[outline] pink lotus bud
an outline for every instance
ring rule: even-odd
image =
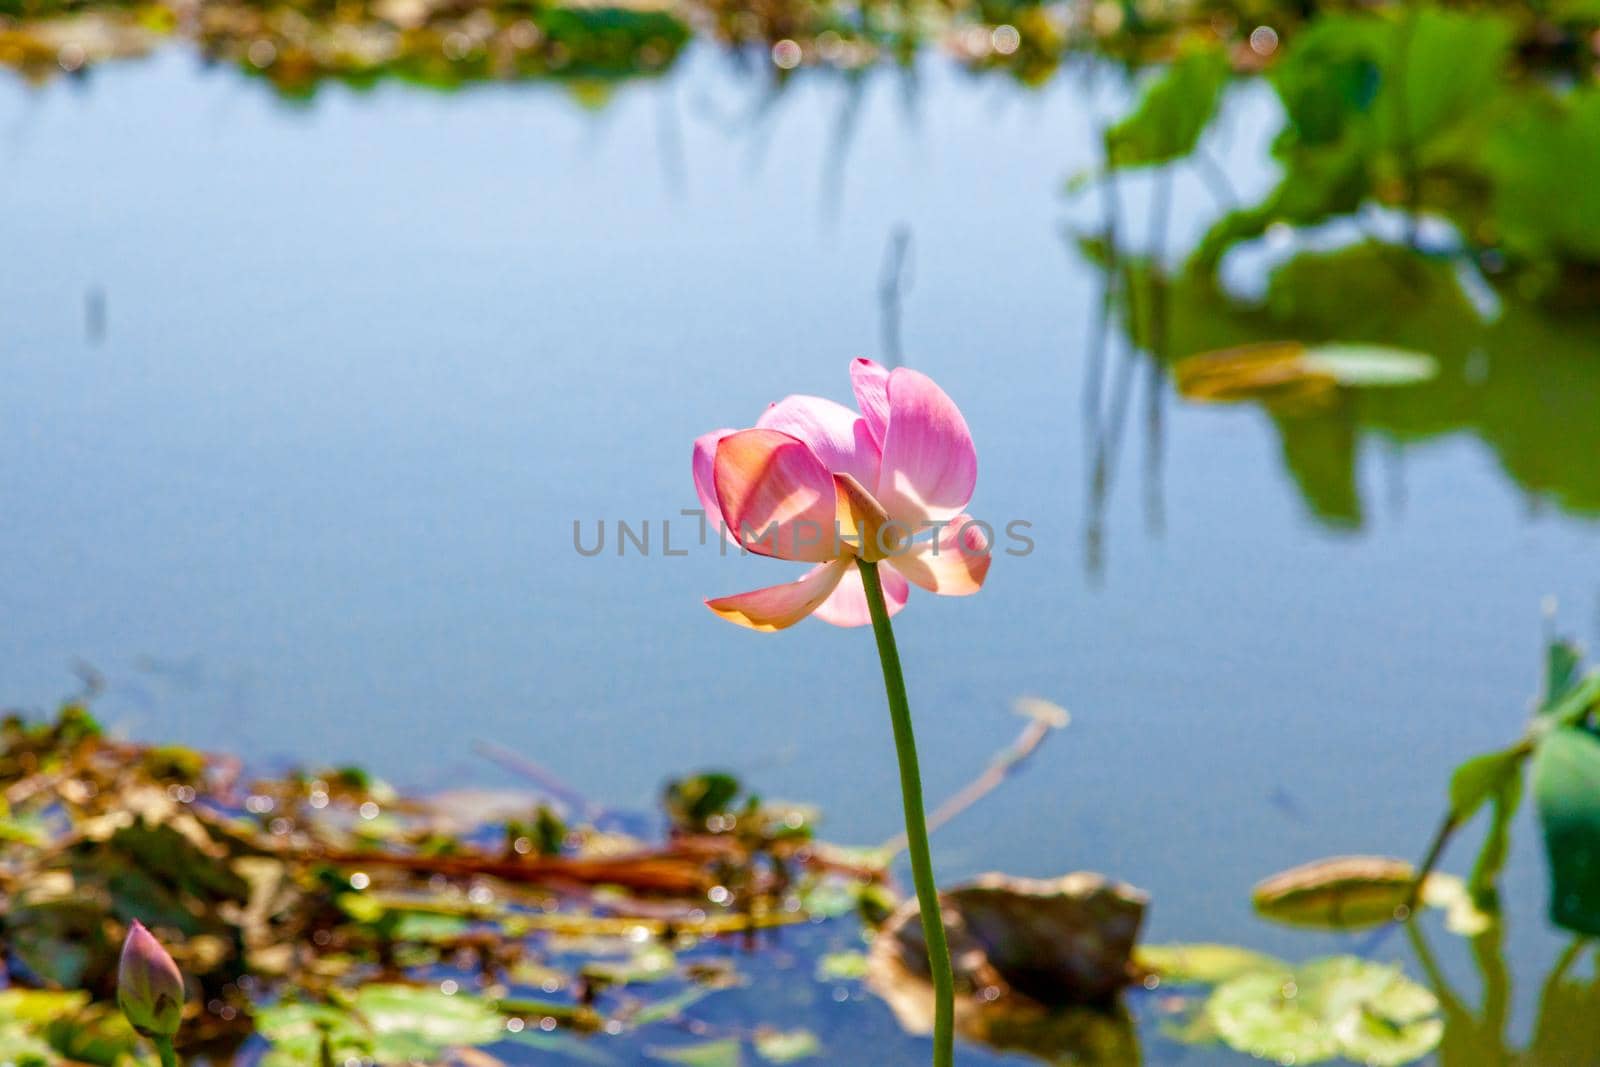
[[[133,920],[122,950],[118,978],[118,1003],[123,1013],[137,1031],[151,1037],[172,1037],[179,1030],[184,999],[183,977],[172,958],[159,942],[138,920]]]

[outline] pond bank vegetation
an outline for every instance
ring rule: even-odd
[[[797,979],[837,992],[865,982],[911,1035],[927,1031],[932,997],[915,901],[900,899],[890,867],[900,842],[850,849],[821,841],[814,808],[761,800],[724,773],[669,781],[655,820],[566,804],[541,772],[532,791],[465,791],[410,797],[353,767],[259,777],[236,758],[112,739],[76,701],[45,722],[9,717],[0,728],[0,963],[0,1057],[21,1065],[153,1063],[151,1050],[114,1009],[118,945],[135,919],[148,925],[172,952],[189,988],[178,1050],[185,1059],[272,1064],[454,1062],[480,1066],[552,1056],[572,1062],[783,1063],[829,1055]],[[1561,1019],[1600,1003],[1594,983],[1571,977],[1586,940],[1600,931],[1599,732],[1600,672],[1584,673],[1574,647],[1551,647],[1545,693],[1524,739],[1463,764],[1450,784],[1445,824],[1422,867],[1380,857],[1337,857],[1263,880],[1254,897],[1263,919],[1326,931],[1404,927],[1429,987],[1391,963],[1350,955],[1294,963],[1232,945],[1139,945],[1145,894],[1087,872],[1039,882],[991,874],[940,893],[957,961],[958,1030],[969,1041],[1054,1062],[1130,1066],[1149,1040],[1220,1045],[1274,1061],[1403,1064],[1465,1042],[1458,1064],[1479,1064],[1504,1043],[1504,967],[1494,949],[1504,935],[1495,887],[1527,765],[1551,860],[1551,921],[1579,935],[1553,974],[1540,1010]],[[1416,915],[1438,907],[1452,932],[1469,938],[1489,992],[1482,1016],[1466,1008],[1435,965]],[[1029,720],[1016,744],[940,812],[948,819],[996,786],[1066,719],[1059,708],[1036,699],[1018,703]],[[762,961],[794,954],[798,938],[803,964],[763,997],[765,1020],[708,1012],[718,993],[772,980]],[[1433,870],[1448,837],[1484,806],[1493,824],[1468,880]],[[1590,1030],[1549,1023],[1533,1040],[1578,1055]]]

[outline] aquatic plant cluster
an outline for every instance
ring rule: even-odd
[[[722,938],[755,945],[772,928],[805,925],[860,910],[881,918],[895,905],[881,856],[836,849],[814,839],[810,809],[763,803],[723,774],[669,782],[661,800],[666,839],[653,844],[630,833],[627,818],[606,815],[572,823],[528,792],[465,792],[422,798],[404,796],[351,767],[253,779],[235,759],[108,738],[85,706],[72,702],[48,723],[9,718],[0,727],[0,1015],[0,1063],[142,1063],[147,1049],[113,1001],[145,1035],[171,1036],[183,1008],[179,1054],[225,1057],[253,1034],[268,1041],[270,1064],[434,1061],[448,1048],[503,1042],[558,1051],[586,1034],[605,1040],[655,1026],[669,1045],[686,1007],[741,980],[726,958],[695,949]],[[755,1026],[701,1035],[793,1052],[801,1035]],[[159,937],[182,973],[180,998],[151,934]]]
[[[362,85],[390,77],[445,88],[476,82],[553,78],[583,86],[590,99],[603,99],[605,81],[655,75],[671,67],[691,39],[702,39],[752,58],[779,80],[801,67],[851,71],[883,63],[909,64],[923,47],[935,46],[974,70],[1000,70],[1028,85],[1042,84],[1076,53],[1106,55],[1134,65],[1168,61],[1198,39],[1223,47],[1232,68],[1247,74],[1270,64],[1283,41],[1293,40],[1306,20],[1307,5],[1259,0],[1057,0],[1041,3],[982,0],[609,0],[603,3],[532,2],[528,0],[371,0],[334,4],[318,0],[5,0],[0,3],[0,62],[34,79],[81,72],[103,61],[145,54],[172,39],[190,42],[206,57],[268,78],[281,92],[301,96],[326,79]],[[1580,5],[1515,4],[1512,40],[1525,61],[1585,70],[1595,18]],[[1371,10],[1381,4],[1326,5]]]
[[[354,767],[253,778],[236,759],[109,738],[81,702],[48,721],[0,723],[0,1061],[40,1067],[247,1059],[269,1065],[426,1062],[710,1063],[828,1061],[858,1021],[831,1035],[811,1030],[806,1001],[849,1001],[864,981],[911,1034],[929,1032],[935,1000],[917,901],[897,897],[888,868],[902,842],[847,850],[818,840],[813,809],[760,801],[728,774],[704,773],[667,782],[655,821],[606,811],[552,786],[539,767],[522,764],[535,789],[405,796]],[[1551,866],[1550,917],[1577,934],[1547,982],[1531,1048],[1564,1065],[1600,1055],[1592,1027],[1573,1024],[1600,1005],[1600,986],[1573,973],[1600,920],[1597,891],[1600,671],[1584,673],[1570,644],[1550,649],[1545,693],[1523,740],[1464,764],[1450,784],[1446,822],[1423,866],[1375,855],[1323,859],[1261,881],[1253,901],[1263,919],[1314,930],[1360,931],[1402,924],[1429,985],[1380,959],[1336,955],[1298,963],[1224,944],[1138,945],[1147,896],[1092,873],[1039,882],[990,874],[938,894],[954,952],[955,1029],[979,1045],[1093,1067],[1135,1067],[1147,1042],[1222,1046],[1274,1062],[1409,1064],[1442,1047],[1472,1064],[1505,1054],[1507,988],[1495,887],[1523,774],[1529,764]],[[1440,908],[1450,932],[1469,938],[1486,987],[1482,1013],[1469,1009],[1437,966],[1416,916]],[[991,771],[934,812],[936,826],[980,797],[1067,720],[1058,707],[1034,699],[1018,703],[1029,725]],[[1466,880],[1431,870],[1445,840],[1483,805],[1494,812],[1475,872]],[[714,1011],[714,997],[755,983],[766,1021]],[[760,972],[800,951],[799,971]],[[651,821],[666,832],[654,844],[639,829]]]

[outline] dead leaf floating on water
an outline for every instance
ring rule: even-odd
[[[1052,880],[1021,879],[993,873],[940,893],[957,985],[956,1024],[963,1037],[1002,1049],[1019,1049],[1050,1057],[1071,1053],[1074,1064],[1122,1065],[1139,1062],[1136,1033],[1116,994],[1141,975],[1131,956],[1148,900],[1143,892],[1093,873],[1079,872]],[[932,1032],[933,1003],[927,956],[917,904],[913,899],[896,910],[874,941],[868,960],[868,982],[890,1005],[901,1025],[912,1033]]]
[[[1290,408],[1318,406],[1330,402],[1341,389],[1394,388],[1430,381],[1438,372],[1437,362],[1428,355],[1385,346],[1336,343],[1308,346],[1295,340],[1242,346],[1188,357],[1175,364],[1174,377],[1180,394],[1193,401],[1221,403],[1255,400]]]

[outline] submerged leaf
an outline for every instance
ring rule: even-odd
[[[700,986],[693,986],[677,994],[647,1005],[640,1009],[632,1018],[633,1025],[637,1027],[677,1019],[685,1010],[711,994],[715,990]]]
[[[584,964],[580,973],[591,981],[599,981],[609,985],[623,985],[656,982],[672,977],[676,973],[677,959],[672,950],[660,945],[646,945],[641,947],[628,958],[619,960],[594,960]]]
[[[571,1034],[559,1032],[546,1032],[540,1029],[531,1027],[517,1033],[508,1035],[508,1039],[514,1043],[531,1047],[549,1055],[561,1057],[561,1062],[602,1065],[602,1067],[616,1067],[620,1061]]]
[[[757,1054],[764,1060],[771,1063],[786,1064],[821,1055],[821,1045],[814,1033],[804,1029],[786,1031],[766,1030],[756,1032],[754,1043]]]
[[[668,1048],[658,1047],[646,1048],[646,1054],[656,1061],[685,1065],[689,1067],[738,1067],[743,1062],[739,1040],[734,1039],[722,1039],[698,1044]]]
[[[859,952],[836,952],[823,955],[818,961],[816,968],[816,977],[818,981],[835,981],[858,980],[865,978],[868,971],[868,960],[866,954]]]
[[[1163,981],[1176,985],[1214,985],[1247,973],[1288,969],[1289,965],[1273,957],[1244,948],[1225,944],[1195,943],[1194,944],[1142,945],[1135,950],[1135,962],[1160,977]]]

